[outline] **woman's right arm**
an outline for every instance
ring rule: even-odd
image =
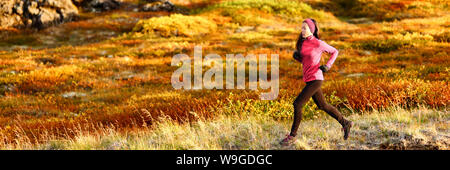
[[[296,50],[295,49],[293,56],[293,58],[299,62],[302,62],[302,59],[299,52]]]

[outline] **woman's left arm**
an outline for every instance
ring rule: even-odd
[[[337,57],[339,52],[338,51],[338,50],[324,42],[325,41],[320,41],[321,43],[320,48],[321,46],[322,50],[330,54],[331,54],[331,56],[328,61],[326,65],[328,68],[329,69],[330,69]]]

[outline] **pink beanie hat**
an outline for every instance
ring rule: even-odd
[[[315,32],[315,25],[313,21],[309,18],[307,20],[306,18],[303,22],[307,23],[308,26],[312,34],[313,33]]]

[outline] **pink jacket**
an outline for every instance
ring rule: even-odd
[[[331,54],[331,56],[326,65],[329,69],[332,66],[338,55],[338,50],[337,50],[323,41],[318,39],[313,36],[309,36],[303,42],[301,51],[303,70],[303,80],[304,82],[308,82],[314,80],[324,80],[322,70],[319,69],[320,65],[320,61],[322,52],[326,52],[330,54]]]

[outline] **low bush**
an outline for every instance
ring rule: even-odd
[[[405,41],[393,39],[388,39],[384,40],[369,40],[363,41],[358,44],[356,44],[353,46],[361,48],[365,50],[371,50],[376,51],[382,53],[387,53],[396,50],[400,49],[402,47],[409,45],[410,43],[409,41]]]
[[[133,29],[134,35],[139,36],[143,34],[155,34],[163,37],[182,36],[186,37],[190,37],[207,34],[216,30],[217,26],[214,22],[200,16],[187,16],[179,14],[175,14],[163,17],[153,18],[145,20],[142,20],[137,23]]]

